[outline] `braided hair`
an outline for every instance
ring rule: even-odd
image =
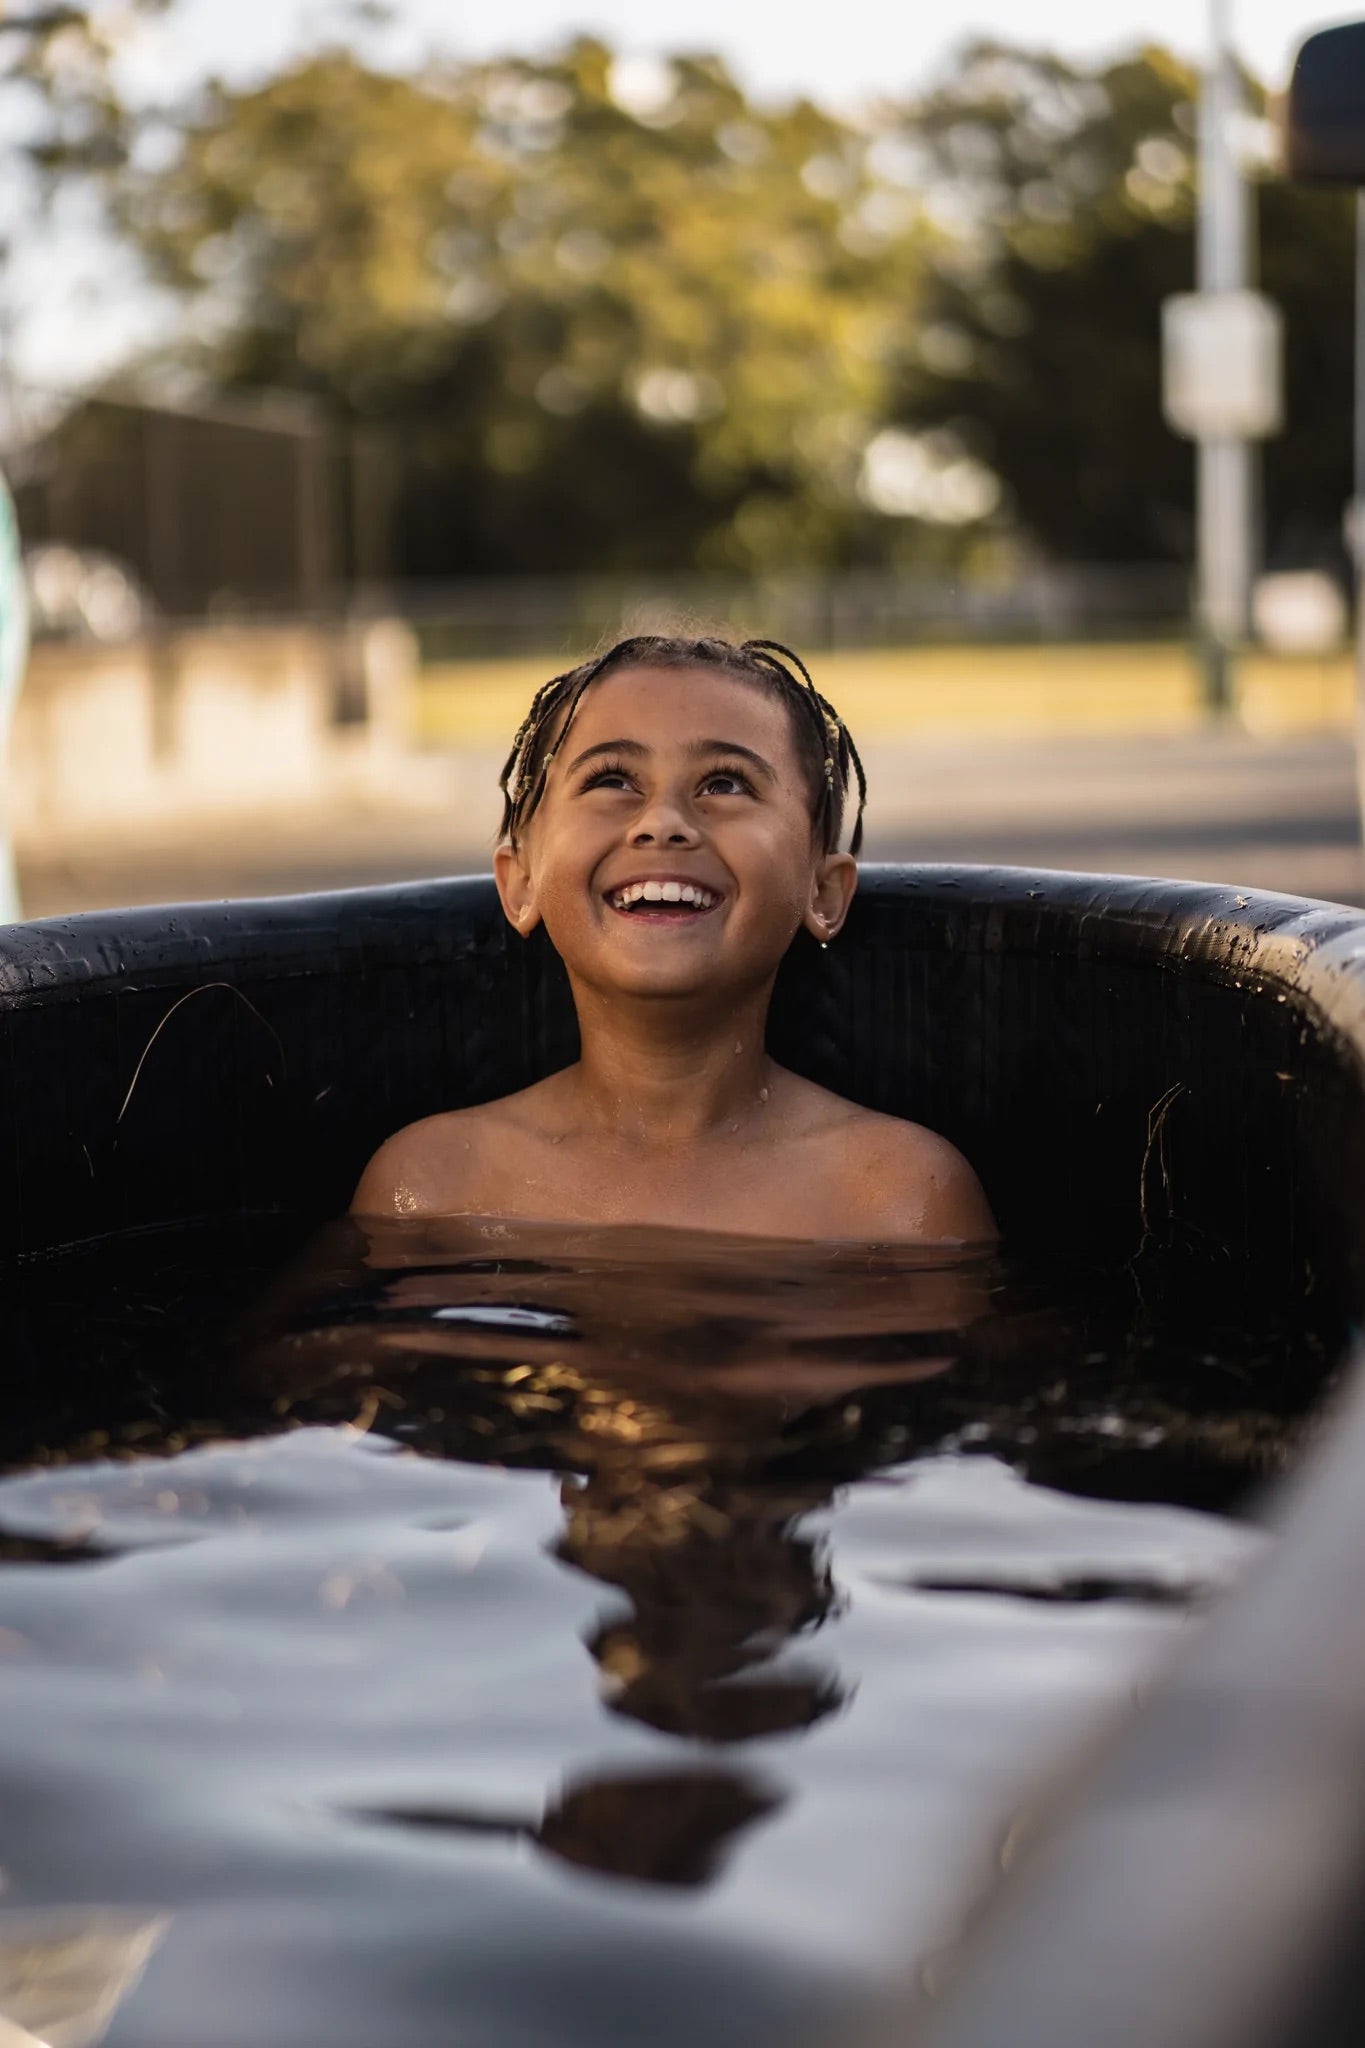
[[[814,827],[826,852],[837,849],[850,785],[856,782],[857,804],[849,850],[855,856],[861,849],[867,780],[859,754],[843,720],[817,688],[802,659],[779,642],[756,638],[737,643],[716,636],[685,637],[641,633],[621,640],[604,652],[542,685],[516,734],[498,782],[505,801],[500,837],[514,845],[544,796],[547,777],[587,688],[605,675],[626,666],[714,670],[753,682],[776,693],[787,707],[799,758],[811,789]]]

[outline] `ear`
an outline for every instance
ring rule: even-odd
[[[809,904],[803,918],[804,928],[821,943],[826,943],[836,936],[845,922],[857,885],[857,863],[847,852],[821,856],[814,873]]]
[[[521,936],[527,937],[541,921],[535,898],[534,886],[522,849],[505,840],[494,852],[494,868],[495,880],[504,914]]]

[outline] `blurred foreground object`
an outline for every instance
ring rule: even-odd
[[[1289,178],[1309,183],[1365,185],[1365,22],[1353,22],[1319,31],[1303,44],[1296,60],[1285,108],[1285,165]]]
[[[4,481],[0,478],[0,922],[12,922],[22,915],[13,853],[9,761],[9,736],[15,705],[28,661],[28,601],[13,505]]]
[[[1289,176],[1310,182],[1365,186],[1365,21],[1322,30],[1305,42],[1298,53],[1284,109],[1284,156]],[[1357,189],[1356,216],[1354,452],[1353,496],[1347,522],[1356,575],[1359,704],[1365,705],[1365,489],[1365,191]],[[1358,747],[1357,770],[1362,812],[1365,816],[1365,767]]]
[[[13,1913],[0,1920],[0,2048],[98,2048],[121,2002],[134,1988],[169,1926],[169,1916],[144,1917],[107,1908]]]

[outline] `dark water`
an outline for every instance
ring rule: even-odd
[[[1063,1760],[1148,1686],[1199,1615],[1264,1542],[1247,1510],[1292,1446],[1324,1374],[1306,1335],[1220,1320],[1169,1331],[1129,1274],[1019,1273],[982,1261],[648,1233],[463,1225],[338,1228],[280,1275],[274,1245],[128,1242],[11,1276],[11,1369],[0,1437],[0,2017],[73,2048],[532,2048],[800,2041],[942,1950]]]

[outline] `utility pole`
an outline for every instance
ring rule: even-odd
[[[1253,447],[1247,438],[1201,436],[1197,442],[1198,625],[1209,706],[1224,711],[1232,701],[1232,663],[1248,629],[1253,563]],[[1209,0],[1209,42],[1199,110],[1199,201],[1196,277],[1198,293],[1209,296],[1245,291],[1251,282],[1248,194],[1239,159],[1237,130],[1244,100],[1230,44],[1230,0]]]

